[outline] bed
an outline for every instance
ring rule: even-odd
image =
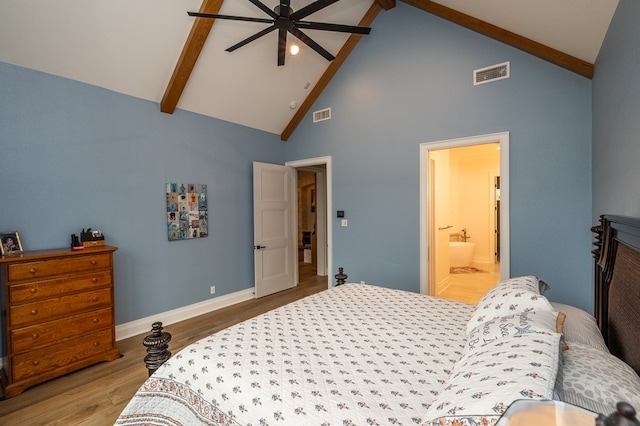
[[[476,306],[365,284],[342,284],[220,331],[188,346],[162,364],[140,388],[116,421],[116,425],[367,425],[384,424],[407,425],[494,425],[510,404],[517,399],[566,401],[597,413],[611,413],[621,399],[640,408],[640,343],[636,333],[640,325],[640,220],[616,216],[603,216],[595,228],[595,317],[575,307],[550,301],[543,295],[549,285],[533,275],[506,279],[487,292]]]

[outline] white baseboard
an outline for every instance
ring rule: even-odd
[[[122,324],[116,326],[116,341],[122,340],[130,337],[150,331],[153,323],[159,321],[165,326],[219,309],[254,298],[254,288],[250,288],[233,293],[183,307],[161,313]]]
[[[436,289],[437,287],[436,297],[441,297],[441,296],[448,288],[451,284],[451,280],[452,281],[450,276],[446,276],[445,279],[438,283]]]
[[[472,263],[485,264],[491,264],[495,263],[494,259],[489,257],[485,257],[474,257],[472,261]]]

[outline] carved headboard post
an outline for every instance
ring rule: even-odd
[[[612,281],[618,243],[616,238],[617,232],[612,226],[611,220],[605,215],[600,215],[600,225],[590,229],[597,234],[593,244],[598,247],[591,252],[594,254],[595,262],[594,270],[595,274],[594,280],[595,288],[594,312],[597,323],[607,344],[610,345],[609,336],[609,294],[611,282]]]
[[[144,359],[145,364],[148,370],[149,377],[165,362],[171,357],[171,353],[168,349],[168,344],[172,337],[170,333],[163,331],[162,322],[154,322],[152,325],[152,333],[147,336],[143,339],[143,344],[147,349],[147,354]]]
[[[603,330],[603,318],[606,316],[603,311],[606,307],[606,302],[603,301],[604,295],[602,290],[603,280],[603,272],[600,263],[600,259],[602,251],[602,240],[604,227],[603,224],[605,219],[602,214],[599,219],[600,224],[595,226],[591,227],[591,232],[595,234],[593,245],[596,246],[591,252],[594,258],[594,286],[595,291],[594,296],[594,314],[600,330]]]
[[[336,286],[338,286],[346,283],[346,279],[349,277],[345,274],[344,275],[344,271],[343,267],[339,267],[339,273],[334,276],[336,280]]]

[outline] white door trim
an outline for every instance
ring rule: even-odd
[[[333,223],[332,218],[332,166],[332,156],[319,157],[300,160],[288,161],[284,165],[294,168],[308,167],[324,165],[326,170],[326,207],[325,211],[326,217],[326,236],[327,258],[328,287],[331,288],[333,284],[332,275],[333,277],[333,242],[332,227]],[[297,205],[297,186],[294,189],[295,205]],[[298,179],[294,179],[294,185],[297,185],[297,180]],[[298,279],[297,274],[297,267],[296,270],[296,279]],[[295,220],[297,222],[297,216]]]
[[[419,147],[420,169],[420,256],[420,294],[430,294],[429,271],[429,208],[430,191],[429,186],[429,151],[496,142],[500,143],[501,207],[500,218],[501,248],[500,279],[507,279],[510,275],[510,247],[509,224],[509,132],[496,133],[462,138],[421,143]]]

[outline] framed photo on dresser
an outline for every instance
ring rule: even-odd
[[[0,232],[0,254],[4,255],[23,252],[23,251],[19,235],[17,231],[6,231],[4,232]]]

